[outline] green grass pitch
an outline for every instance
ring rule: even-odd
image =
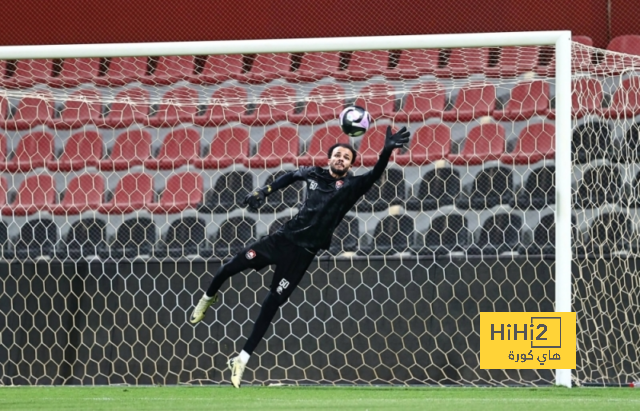
[[[546,411],[567,410],[585,411],[592,410],[640,410],[640,390],[628,388],[476,388],[334,387],[257,387],[247,386],[237,390],[228,386],[201,387],[177,386],[149,387],[0,387],[0,410],[107,410],[111,411],[128,410],[142,411],[147,410],[177,411],[188,410],[248,410],[273,411],[294,410],[403,410],[449,410],[458,411],[497,410],[521,411],[536,410]]]

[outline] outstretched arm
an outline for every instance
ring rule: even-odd
[[[394,134],[391,130],[391,126],[388,126],[386,132],[385,144],[383,149],[379,156],[379,158],[373,169],[363,175],[361,182],[361,194],[365,194],[382,175],[387,166],[394,149],[403,147],[403,145],[409,142],[410,132],[404,127]]]
[[[303,180],[304,178],[304,170],[300,169],[282,175],[271,184],[261,188],[256,189],[245,197],[243,204],[255,210],[259,209],[264,204],[266,196],[267,196],[280,189],[285,188],[296,181]]]

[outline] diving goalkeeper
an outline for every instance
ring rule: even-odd
[[[221,267],[214,276],[209,287],[196,306],[190,318],[191,323],[196,324],[204,318],[206,310],[218,300],[218,291],[230,277],[249,268],[259,270],[270,264],[276,265],[269,293],[262,303],[261,310],[251,333],[239,355],[228,360],[228,365],[231,371],[231,380],[234,387],[239,388],[245,367],[251,355],[264,336],[278,310],[288,299],[299,283],[318,251],[329,247],[334,231],[345,215],[382,175],[394,149],[403,147],[409,140],[410,134],[404,127],[395,134],[387,127],[384,147],[374,168],[361,176],[354,176],[349,172],[357,154],[354,148],[347,144],[336,144],[328,150],[328,169],[317,167],[303,167],[282,176],[268,186],[255,190],[244,199],[244,204],[257,211],[264,203],[266,196],[299,180],[304,180],[307,185],[306,199],[297,215],[286,223],[275,233],[267,236],[249,246]]]

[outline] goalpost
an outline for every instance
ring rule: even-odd
[[[341,103],[393,101],[374,120],[382,126],[409,123],[413,138],[423,125],[433,134],[444,124],[454,145],[437,160],[417,160],[407,153],[396,154],[390,165],[411,188],[402,192],[399,216],[396,198],[387,204],[381,188],[394,180],[388,171],[375,198],[348,215],[349,226],[339,232],[337,252],[320,257],[267,336],[266,350],[259,349],[250,382],[518,384],[552,383],[571,387],[572,372],[480,372],[474,348],[480,311],[512,309],[572,311],[572,177],[572,52],[570,31],[168,43],[0,47],[5,73],[0,98],[8,156],[2,174],[10,193],[2,210],[7,231],[0,284],[4,298],[1,311],[7,348],[0,350],[4,384],[60,384],[225,382],[220,353],[236,352],[257,312],[260,288],[269,281],[260,274],[237,275],[223,301],[200,326],[188,330],[183,323],[211,272],[240,243],[266,233],[291,216],[302,193],[294,193],[295,201],[283,209],[275,202],[255,216],[238,209],[241,187],[219,185],[221,170],[239,172],[235,185],[248,175],[254,187],[281,171],[302,165],[318,130],[335,124],[335,117],[305,119],[306,103]],[[554,156],[543,152],[543,162],[555,157],[555,204],[545,204],[546,213],[555,216],[555,253],[551,262],[543,251],[530,259],[526,241],[518,239],[510,249],[491,248],[494,233],[506,237],[519,217],[520,229],[533,236],[527,218],[540,222],[545,212],[519,210],[516,195],[492,205],[485,197],[474,207],[474,193],[484,196],[487,187],[473,187],[478,174],[512,172],[522,188],[533,168],[503,155],[517,144],[519,134],[538,124],[553,124]],[[141,78],[123,84],[77,78],[64,85],[65,58],[92,67],[81,59],[100,58],[96,78],[107,77],[117,57],[196,56],[189,76],[170,78],[181,62],[166,64],[167,77],[156,85]],[[290,73],[300,69],[306,53],[340,51],[337,71],[310,79],[277,77],[267,80],[247,76],[263,57],[273,53],[291,55]],[[517,84],[542,80],[553,89],[532,98],[552,97],[554,117],[550,122],[542,113],[508,115],[507,110]],[[443,181],[438,170],[450,167],[460,176],[460,191],[452,201],[428,209],[417,190],[427,171]],[[501,88],[502,118],[493,106],[488,115],[464,117],[456,102],[467,85],[472,92],[481,84]],[[413,87],[426,83],[448,99],[438,115],[399,119]],[[546,72],[503,74],[501,58],[511,46],[535,46]],[[202,79],[209,55],[242,56],[238,76],[207,85]],[[462,73],[437,74],[453,64],[452,49],[475,48],[488,51],[486,66],[495,70],[493,76],[463,67],[477,62],[461,58]],[[347,75],[357,51],[383,51],[389,58],[387,70],[371,71],[365,56],[359,71]],[[432,70],[421,66],[425,60],[407,63],[412,75],[395,74],[408,50],[438,50]],[[486,125],[502,131],[503,149],[497,154],[478,143],[478,153],[467,143],[477,127],[483,139],[490,139]],[[29,138],[36,147],[46,138],[54,156],[26,165],[15,159],[22,149],[27,159],[35,156],[19,143]],[[28,58],[35,78],[43,74],[33,60],[52,59],[53,74],[24,85],[15,82]],[[455,237],[453,247],[430,248],[427,243],[440,216]],[[152,146],[139,162],[117,165],[103,163],[119,149],[124,163],[139,146],[131,140],[133,134]],[[52,118],[33,123],[21,120],[20,103],[30,98],[36,113],[53,106]],[[226,142],[213,166],[205,160],[218,136],[253,147],[240,154]],[[374,137],[368,152],[360,138],[358,173],[369,168],[376,157]],[[94,141],[101,153],[78,151],[65,156],[78,132],[84,133],[76,142]],[[263,150],[271,130],[280,138],[290,131],[289,146]],[[132,117],[127,125],[106,120],[118,105]],[[545,302],[518,300],[521,286],[536,291]],[[237,86],[249,94],[214,94],[223,83]],[[471,221],[468,236],[451,222],[454,214]],[[233,208],[216,210],[223,202],[218,187],[226,187]],[[500,297],[500,304],[475,296],[479,287]],[[164,62],[150,58],[141,70],[153,74]],[[85,187],[80,180],[71,196],[72,181],[89,171],[93,179]],[[399,244],[396,235],[403,231],[404,215],[414,228]],[[31,223],[32,236],[47,235],[48,246],[26,235],[23,228]],[[450,322],[470,323],[465,332],[445,330]],[[93,251],[85,252],[96,228],[103,231]],[[119,234],[128,221],[145,235]],[[312,88],[323,85],[338,94],[312,95]],[[443,317],[436,316],[432,298],[445,307]],[[478,270],[461,273],[451,287],[451,270]],[[182,86],[197,92],[168,95]],[[118,95],[133,88],[136,84],[143,94]],[[413,196],[419,204],[413,211],[405,200]],[[458,302],[440,293],[467,295]],[[497,216],[507,216],[507,227],[492,219]],[[73,232],[85,217],[93,223]],[[215,106],[221,107],[223,120],[215,120]],[[457,319],[448,311],[465,306]],[[119,188],[128,197],[118,206]],[[283,86],[273,94],[265,94],[270,86]],[[514,271],[529,277],[511,281]],[[137,121],[137,107],[148,111]],[[176,240],[181,235],[189,241],[188,247]],[[91,115],[92,103],[104,106]],[[453,346],[465,340],[463,353]],[[120,147],[118,141],[123,132],[129,133]],[[319,155],[303,164],[317,164]],[[393,86],[367,89],[374,84]],[[214,198],[208,209],[207,194]],[[356,246],[345,245],[354,237]],[[223,240],[225,229],[232,238]]]

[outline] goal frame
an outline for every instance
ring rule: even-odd
[[[267,40],[247,40],[225,41],[134,43],[106,44],[13,46],[0,46],[0,59],[10,60],[21,59],[112,57],[228,54],[289,53],[352,50],[387,50],[433,48],[486,47],[544,45],[555,46],[556,115],[555,126],[556,203],[555,210],[556,235],[555,242],[555,312],[572,312],[571,255],[571,31],[541,31],[536,32],[510,32],[422,35],[355,37],[310,38]],[[571,369],[557,369],[555,384],[571,388]]]

